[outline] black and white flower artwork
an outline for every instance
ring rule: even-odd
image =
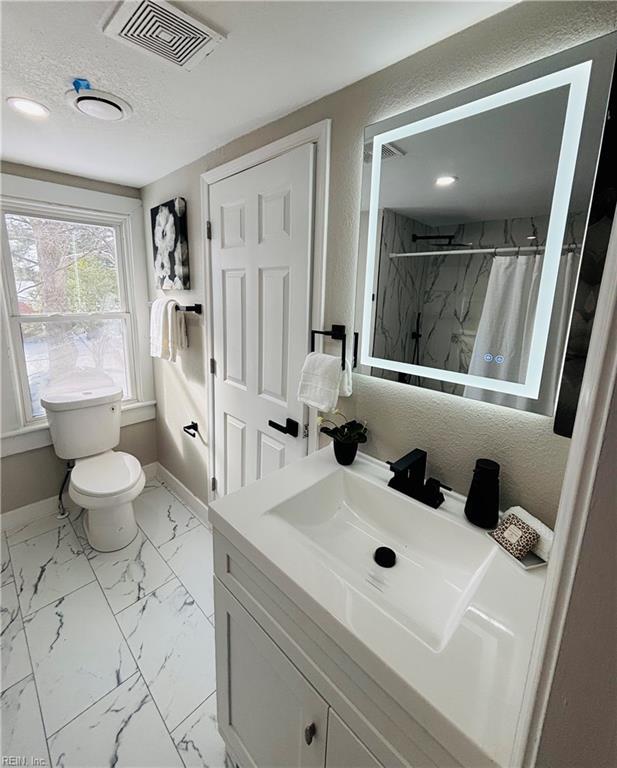
[[[177,197],[150,210],[151,215],[154,262],[155,283],[157,288],[166,289],[185,290],[190,288],[189,262],[187,232],[186,199]]]

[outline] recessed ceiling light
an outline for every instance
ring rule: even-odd
[[[16,111],[28,117],[36,119],[44,119],[49,116],[50,110],[45,106],[33,100],[27,98],[11,96],[6,99],[7,103]]]
[[[435,185],[441,187],[446,187],[452,185],[459,179],[455,176],[449,175],[439,176],[435,181]]]

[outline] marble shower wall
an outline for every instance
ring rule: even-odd
[[[379,267],[377,288],[375,298],[375,331],[373,339],[373,355],[386,359],[412,362],[414,349],[412,334],[422,299],[424,281],[423,262],[419,263],[411,259],[389,259],[389,253],[409,252],[416,249],[412,238],[414,234],[423,235],[430,234],[430,228],[413,219],[400,215],[389,209],[383,209],[379,255]],[[384,370],[377,375],[397,380],[397,373]]]
[[[392,210],[383,209],[378,282],[376,293],[375,326],[373,352],[375,356],[410,363],[414,362],[443,370],[467,372],[480,320],[493,258],[493,254],[444,254],[442,249],[427,241],[413,242],[413,235],[453,235],[454,242],[469,243],[476,248],[514,246],[545,245],[549,216],[531,217],[430,226]],[[380,369],[373,369],[373,375],[406,382],[453,394],[462,394],[464,387],[422,377],[410,376]],[[585,218],[583,214],[572,214],[569,218],[565,241],[581,245],[584,232]],[[428,252],[432,255],[390,259],[391,253]],[[418,314],[421,313],[420,338],[417,351],[413,336]]]

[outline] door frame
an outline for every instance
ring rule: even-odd
[[[577,413],[562,485],[554,537],[528,674],[515,737],[512,759],[513,765],[531,768],[536,764],[546,714],[591,504],[596,477],[617,375],[617,214],[612,227],[579,399]]]
[[[205,373],[208,421],[205,431],[205,437],[208,447],[209,475],[208,482],[208,503],[216,499],[216,492],[211,489],[215,466],[215,428],[214,375],[210,370],[210,359],[214,357],[212,282],[212,248],[207,236],[207,223],[210,219],[209,187],[215,183],[269,161],[299,147],[310,143],[315,145],[314,208],[313,212],[310,328],[323,328],[324,316],[330,159],[331,119],[327,118],[205,172],[200,176],[201,198],[201,231],[205,257],[204,284],[206,328],[206,342]],[[317,409],[308,408],[309,435],[308,440],[308,454],[318,448]],[[307,334],[307,353],[309,340]]]

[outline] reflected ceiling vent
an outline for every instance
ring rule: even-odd
[[[132,0],[124,0],[104,27],[105,34],[186,70],[191,70],[201,62],[218,44],[224,40],[224,36],[163,0],[143,0],[139,3]]]
[[[405,155],[405,152],[392,143],[386,143],[382,145],[381,157],[382,161],[388,159],[396,157],[401,157]],[[373,154],[373,146],[372,142],[369,142],[364,145],[364,162],[369,164],[372,160]]]

